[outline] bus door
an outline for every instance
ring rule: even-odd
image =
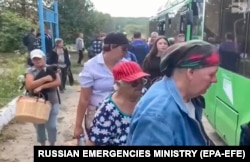
[[[239,127],[239,123],[250,110],[246,107],[247,101],[245,97],[250,95],[250,90],[246,87],[250,86],[250,81],[245,77],[246,71],[246,67],[245,69],[247,59],[245,58],[248,54],[248,49],[247,47],[249,43],[248,36],[249,38],[248,28],[249,30],[249,13],[245,11],[247,11],[247,1],[238,1],[232,0],[233,1],[223,0],[221,11],[222,14],[220,22],[220,29],[221,27],[220,36],[221,42],[219,47],[219,51],[221,59],[221,69],[218,71],[217,78],[218,81],[216,89],[216,102],[215,123],[215,127],[217,131],[224,140],[228,145],[238,145]],[[243,110],[244,109],[248,109],[248,112]]]
[[[242,97],[240,97],[236,106],[238,107],[237,109],[239,113],[238,127],[237,131],[237,135],[236,140],[237,138],[237,145],[240,141],[243,142],[247,142],[240,138],[243,136],[240,136],[242,130],[242,126],[250,122],[250,109],[245,105],[249,104],[250,87],[250,1],[248,0],[244,0],[244,1],[239,4],[238,2],[238,4],[240,8],[244,11],[243,14],[243,20],[244,27],[241,26],[242,22],[238,28],[235,33],[237,34],[241,32],[240,31],[242,28],[244,31],[244,36],[241,40],[237,41],[242,45],[240,49],[240,65],[243,65],[240,72],[245,77],[238,81],[237,80],[237,84],[241,86],[237,87],[239,88],[239,93],[235,95],[239,95]],[[249,145],[249,143],[246,144]]]

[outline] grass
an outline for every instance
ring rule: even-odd
[[[78,55],[77,53],[73,53],[72,55],[71,53],[71,59],[70,57],[71,61],[71,70],[73,74],[77,75],[82,71],[83,65],[80,65],[77,63]],[[86,53],[84,53],[84,61],[85,63],[88,59],[88,57]],[[77,80],[77,78],[75,78],[73,79]],[[76,83],[78,81],[74,82]]]
[[[24,74],[25,70],[25,57],[24,55],[9,53],[7,54],[0,54],[0,75],[1,73],[0,80],[0,86],[1,84],[0,91],[0,109],[17,96],[21,93],[19,89],[20,85],[21,85],[19,81],[18,80],[18,76]]]
[[[24,74],[25,68],[24,64],[26,59],[25,55],[21,55],[17,53],[0,53],[0,86],[1,84],[0,91],[0,109],[2,108],[14,98],[22,93],[19,90],[20,84],[18,80],[18,76],[22,74]],[[10,133],[6,131],[9,126],[16,123],[16,121],[12,120],[9,125],[5,126],[0,132],[0,143],[6,142],[6,141],[15,139],[15,134]],[[0,159],[0,161],[5,161],[4,159]]]

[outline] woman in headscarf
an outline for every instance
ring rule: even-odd
[[[202,146],[209,145],[210,142],[204,130],[201,119],[204,106],[204,102],[200,96],[205,93],[212,83],[217,83],[216,74],[220,62],[218,53],[212,44],[201,41],[188,41],[190,42],[178,43],[169,47],[164,57],[162,58],[160,67],[162,73],[165,77],[161,80],[155,83],[140,100],[137,104],[131,123],[130,130],[128,137],[128,145],[157,145],[162,146],[166,145],[173,146]]]

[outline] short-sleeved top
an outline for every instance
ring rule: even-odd
[[[88,136],[90,141],[100,146],[121,146],[126,144],[127,136],[129,131],[129,127],[131,119],[131,115],[124,114],[124,113],[120,111],[120,110],[114,102],[111,97],[113,95],[109,95],[103,102],[97,111],[93,120],[93,124],[90,129]]]
[[[55,88],[51,88],[49,92],[48,93],[48,101],[52,102],[50,103],[52,104],[59,103],[59,100],[57,94],[57,89]],[[36,67],[29,67],[28,69],[27,67],[26,74],[32,74],[34,77],[35,78],[37,74],[42,70],[38,69],[34,68]]]
[[[89,60],[85,63],[83,68],[79,75],[79,82],[82,88],[92,88],[92,94],[90,100],[90,105],[94,106],[95,107],[100,105],[104,99],[112,93],[114,89],[113,87],[114,83],[114,80],[112,72],[106,66],[104,61],[103,54],[101,53]],[[122,59],[121,61],[127,61],[126,59]]]

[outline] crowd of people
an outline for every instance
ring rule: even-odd
[[[85,134],[85,145],[100,145],[104,146],[109,145],[185,145],[210,145],[210,141],[205,132],[201,120],[202,111],[205,105],[203,95],[212,83],[216,83],[216,73],[218,69],[219,62],[219,54],[214,46],[204,41],[191,41],[185,42],[185,36],[182,34],[177,35],[174,40],[170,40],[163,36],[159,36],[156,32],[152,33],[153,36],[148,44],[142,39],[140,33],[136,32],[131,43],[123,33],[112,33],[107,35],[103,40],[103,48],[102,52],[98,54],[84,64],[83,70],[79,75],[79,80],[81,87],[81,91],[77,110],[74,136],[77,140]],[[131,52],[136,58],[137,62],[125,58]],[[146,87],[147,91],[143,93]]]
[[[83,66],[82,70],[79,75],[79,81],[81,88],[77,110],[74,133],[74,138],[79,139],[84,136],[86,146],[99,145],[103,146],[110,145],[114,145],[118,146],[125,145],[178,145],[182,146],[187,145],[210,145],[210,141],[205,132],[201,121],[202,111],[205,106],[204,100],[202,96],[212,83],[216,83],[216,74],[220,60],[217,50],[213,45],[203,41],[191,41],[185,42],[185,35],[181,34],[177,35],[175,39],[163,36],[159,36],[157,32],[152,32],[150,41],[146,42],[141,38],[141,32],[134,32],[133,39],[130,43],[125,33],[119,33],[99,34],[93,42],[90,49],[88,49],[90,58]],[[51,146],[56,144],[56,119],[59,109],[60,98],[56,92],[58,85],[62,93],[65,89],[66,75],[68,69],[71,65],[67,49],[63,47],[63,39],[55,39],[55,47],[48,49],[45,54],[40,49],[30,49],[29,59],[30,66],[27,71],[26,82],[26,87],[33,95],[49,89],[47,93],[48,99],[52,104],[52,107],[49,121],[45,124],[35,126],[37,131],[38,142],[45,146],[47,138],[44,130],[47,129],[48,135],[48,140]],[[78,51],[79,57],[78,63],[81,64],[83,57],[83,52],[85,49],[83,35],[81,32],[76,40],[76,47]],[[60,71],[56,70],[46,70],[47,75],[37,79],[36,77],[46,66],[46,62],[50,65],[56,64]]]

